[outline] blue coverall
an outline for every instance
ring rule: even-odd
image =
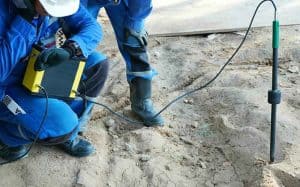
[[[97,18],[100,9],[103,7],[105,8],[115,32],[118,44],[120,51],[125,59],[127,72],[127,79],[129,82],[136,77],[139,77],[151,80],[157,73],[154,69],[150,66],[146,49],[144,48],[140,49],[138,48],[140,44],[135,41],[127,41],[124,33],[125,27],[139,33],[145,32],[144,28],[145,24],[145,18],[151,13],[152,9],[152,0],[121,0],[116,4],[113,2],[116,0],[81,0],[82,4],[84,4],[93,17]],[[132,52],[136,54],[142,55],[144,60],[135,61],[129,51],[124,48],[124,43],[131,47],[137,47],[138,52],[134,51]],[[143,50],[143,52],[140,51]]]
[[[39,18],[36,22],[38,26],[33,25],[24,20],[21,16],[17,15],[13,3],[9,0],[5,0],[0,3],[0,102],[4,95],[8,95],[14,99],[24,110],[27,114],[22,114],[14,115],[1,101],[0,104],[0,140],[5,144],[9,146],[17,146],[29,143],[35,137],[45,111],[46,103],[46,99],[30,95],[21,85],[27,63],[24,59],[29,55],[32,49],[32,45],[38,42],[44,44],[48,43],[52,40],[54,35],[59,27],[58,23],[55,19],[48,17]],[[87,68],[101,61],[99,54],[93,52],[102,37],[99,26],[86,10],[84,7],[80,6],[79,10],[73,15],[63,19],[73,31],[73,35],[69,39],[78,43],[85,57],[88,57],[87,64]],[[72,132],[71,140],[77,136],[78,122],[78,118],[80,117],[68,103],[57,99],[49,99],[48,112],[44,125],[40,134],[39,139],[44,140],[51,138],[59,137]]]

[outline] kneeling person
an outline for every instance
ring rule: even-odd
[[[28,146],[36,137],[44,114],[44,110],[47,101],[46,98],[31,95],[23,88],[22,83],[23,75],[27,65],[27,58],[30,54],[34,45],[40,45],[47,49],[41,53],[39,57],[43,61],[40,66],[47,67],[51,66],[57,63],[64,63],[64,60],[73,57],[86,57],[87,61],[79,91],[85,91],[87,96],[92,97],[97,97],[106,80],[108,69],[108,62],[104,59],[95,58],[96,54],[94,50],[101,38],[99,25],[79,3],[79,0],[58,0],[55,2],[48,0],[9,0],[0,2],[0,15],[1,19],[0,26],[0,98],[1,101],[8,97],[13,99],[20,107],[24,112],[15,114],[6,106],[4,102],[0,102],[0,148],[0,157],[7,160],[13,160],[18,158],[27,152]],[[94,152],[94,148],[88,141],[78,137],[79,123],[86,109],[83,100],[76,100],[69,102],[58,99],[50,98],[48,101],[48,113],[38,137],[38,142],[45,144],[58,144],[61,149],[73,156],[81,157],[90,155]],[[68,36],[66,43],[60,48],[55,47],[55,33],[62,27],[67,27],[72,31]],[[91,83],[97,80],[97,84]]]

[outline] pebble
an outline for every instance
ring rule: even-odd
[[[159,57],[160,55],[161,54],[157,51],[155,51],[153,55],[155,57]]]
[[[209,41],[213,40],[218,36],[215,34],[210,34],[209,36],[208,34],[207,40]]]
[[[199,164],[202,169],[206,169],[207,167],[205,163],[200,161]]]
[[[167,165],[165,165],[165,169],[169,171],[172,169]]]
[[[126,143],[125,144],[125,150],[131,153],[134,153],[136,151],[136,147],[133,145]]]
[[[118,135],[113,135],[111,136],[115,139],[118,139],[119,138]]]
[[[205,181],[205,187],[214,187],[214,185],[211,181],[207,181],[206,183]]]
[[[224,162],[223,165],[224,167],[228,167],[232,165],[231,164],[230,162]]]
[[[187,155],[183,155],[182,158],[185,160],[191,160],[192,158],[191,157]]]
[[[245,36],[246,34],[246,32],[233,32],[236,34],[241,36]],[[257,44],[256,42],[255,44]]]
[[[145,162],[149,161],[151,159],[150,155],[141,155],[140,157],[140,161]]]
[[[192,125],[191,123],[191,127],[195,129],[199,126],[199,123],[195,121]]]
[[[184,103],[187,104],[188,104],[192,105],[194,102],[192,99],[184,99]]]
[[[293,73],[299,73],[299,67],[297,66],[291,66],[288,68],[288,72]]]
[[[254,163],[255,166],[260,166],[258,167],[265,166],[268,164],[268,161],[260,158],[256,158],[255,162]]]
[[[115,121],[114,120],[110,118],[111,119],[106,120],[105,123],[105,127],[108,128],[115,127],[116,125]]]
[[[190,145],[194,145],[194,142],[191,140],[184,137],[180,137],[180,140],[184,142],[186,144]]]

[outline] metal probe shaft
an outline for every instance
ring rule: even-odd
[[[274,19],[273,24],[273,58],[272,79],[272,90],[269,91],[268,96],[268,102],[272,105],[271,112],[271,126],[270,147],[270,161],[274,163],[275,157],[276,136],[276,125],[277,109],[277,105],[280,104],[281,100],[281,91],[279,90],[278,83],[278,70],[279,62],[278,58],[279,54],[279,32],[280,28],[279,21]]]

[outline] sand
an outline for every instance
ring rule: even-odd
[[[122,186],[200,187],[281,186],[300,186],[300,126],[300,48],[300,26],[282,27],[280,55],[280,85],[283,95],[282,102],[279,107],[276,155],[276,162],[269,165],[270,106],[267,102],[267,93],[271,86],[271,65],[272,61],[271,28],[254,29],[238,55],[219,78],[207,88],[179,101],[164,112],[165,126],[161,128],[150,128],[129,124],[116,118],[99,106],[95,107],[88,130],[84,135],[96,146],[97,152],[90,157],[79,159],[69,156],[54,147],[35,146],[28,157],[8,165],[0,166],[0,186],[28,186],[32,187],[49,186],[75,186],[81,187],[106,186],[117,187]],[[229,33],[204,36],[178,37],[150,37],[149,51],[152,65],[160,74],[153,80],[153,99],[157,108],[161,108],[177,96],[188,90],[199,87],[211,79],[230,56],[243,37],[242,33]],[[106,20],[104,20],[106,38],[98,48],[107,54],[111,60],[110,75],[98,101],[109,105],[120,113],[134,117],[130,111],[129,90],[125,75],[125,67]]]

